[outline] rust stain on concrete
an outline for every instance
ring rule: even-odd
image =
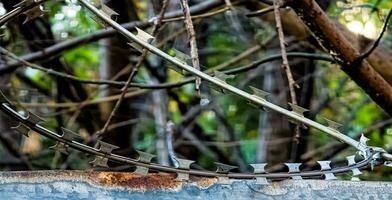
[[[134,173],[107,172],[100,172],[98,173],[93,173],[91,178],[100,184],[109,187],[122,187],[140,190],[163,189],[168,189],[175,190],[181,188],[182,182],[175,180],[175,174],[151,174],[144,176],[138,175]]]
[[[166,190],[177,191],[181,189],[185,182],[175,180],[176,176],[175,174],[159,173],[151,173],[145,176],[140,175],[130,172],[112,172],[90,171],[22,171],[18,172],[8,172],[2,174],[0,182],[10,182],[8,183],[17,182],[25,182],[40,183],[60,180],[67,181],[87,182],[94,185],[109,188],[119,188],[137,191],[144,191],[157,189]],[[208,188],[216,183],[216,178],[207,178],[191,176],[188,183],[199,188]]]

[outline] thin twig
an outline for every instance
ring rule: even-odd
[[[296,97],[295,88],[295,87],[299,88],[300,87],[296,84],[291,71],[288,60],[287,55],[285,44],[285,40],[283,30],[280,13],[280,6],[283,5],[280,1],[281,0],[274,0],[273,3],[275,20],[276,22],[276,27],[278,34],[279,38],[282,57],[283,63],[282,61],[282,66],[285,71],[287,77],[291,102],[294,105],[298,105]],[[298,143],[301,136],[299,126],[295,126],[295,131],[294,142]],[[296,154],[296,145],[293,145],[292,154],[292,155]]]
[[[72,81],[85,84],[100,85],[106,85],[114,87],[125,87],[126,82],[122,81],[104,80],[105,79],[97,80],[85,79],[68,74],[56,71],[52,69],[48,69],[24,60],[16,55],[1,47],[0,48],[0,53],[4,54],[17,61],[29,67],[46,73],[51,75]],[[180,87],[186,84],[193,82],[195,79],[195,77],[189,77],[180,81],[169,83],[154,84],[136,83],[131,83],[128,88],[153,89],[170,89]],[[241,73],[246,72],[255,68],[262,64],[276,60],[282,59],[281,54],[275,54],[277,55],[272,55],[253,62],[250,64],[222,71],[227,74],[237,74]],[[215,70],[219,71],[231,66],[240,61],[260,50],[260,46],[257,45],[247,50],[235,57],[223,63],[209,69],[204,72],[207,73],[211,73]],[[290,52],[286,54],[288,58],[306,58],[314,60],[326,61],[331,62],[335,62],[331,57],[323,55],[300,52]]]
[[[194,15],[191,17],[193,20],[197,19],[210,17],[224,12],[230,9],[231,8],[227,7],[228,6],[222,8],[217,10],[204,13],[196,15]],[[186,19],[185,18],[184,16],[179,16],[181,17],[171,18],[166,18],[162,20],[162,21],[166,23],[168,22],[172,22],[182,20]]]
[[[185,17],[184,21],[188,34],[188,35],[190,42],[190,48],[191,48],[190,52],[192,61],[192,65],[195,69],[200,70],[199,58],[198,53],[196,38],[196,34],[194,29],[192,20],[189,7],[187,0],[181,0],[181,4],[183,9],[184,17]],[[196,77],[195,82],[195,88],[199,96],[200,96],[200,89],[201,79],[200,77]]]
[[[144,48],[141,56],[137,63],[131,72],[125,85],[122,89],[122,91],[120,97],[116,103],[109,117],[105,123],[104,127],[99,131],[95,134],[99,136],[106,133],[109,127],[110,123],[112,119],[115,115],[121,104],[124,98],[129,86],[131,83],[134,77],[137,73],[139,68],[141,67],[148,52],[145,48]],[[152,31],[152,35],[155,36],[157,33],[161,25],[162,20],[168,4],[169,0],[163,0],[163,2],[162,7],[157,19],[156,23],[155,23]]]
[[[265,8],[263,8],[261,9],[254,12],[252,12],[245,15],[248,17],[254,17],[266,14],[266,13],[274,11],[274,6],[269,6]]]
[[[389,20],[392,16],[392,9],[390,9],[390,10],[383,25],[382,29],[379,36],[370,48],[369,48],[362,54],[356,59],[356,62],[361,62],[362,60],[367,58],[378,46],[383,36],[386,31],[388,24]]]
[[[299,88],[296,84],[291,71],[288,60],[287,55],[283,30],[280,14],[279,8],[280,6],[279,0],[274,0],[274,12],[276,24],[276,28],[278,33],[280,44],[281,51],[283,63],[282,64],[283,69],[285,70],[288,81],[290,92],[291,102],[295,105],[297,105],[296,95],[295,92],[295,87]]]
[[[168,89],[177,88],[194,81],[194,77],[189,77],[177,82],[170,83],[154,84],[149,84],[133,83],[129,86],[140,88],[143,90],[138,90],[130,91],[125,95],[127,99],[128,98],[148,93],[156,89]],[[91,100],[87,100],[80,102],[58,103],[21,103],[21,106],[28,108],[36,107],[59,108],[68,108],[80,105],[81,104],[84,106],[90,105],[97,104],[110,101],[114,101],[119,99],[119,94],[98,99]],[[250,70],[254,69],[260,65],[266,63],[276,60],[282,59],[281,54],[275,54],[277,55],[272,55],[253,62],[247,65],[223,71],[221,72],[228,74],[236,74],[246,72]],[[331,57],[322,55],[305,53],[299,52],[290,52],[286,55],[291,58],[305,58],[322,61],[335,62]],[[97,85],[105,84],[113,86],[124,86],[124,82],[105,83],[105,79],[101,81],[97,80],[96,81],[97,82],[89,84],[99,84]],[[79,79],[81,83],[85,83],[82,81],[94,81],[94,80]],[[34,64],[21,60],[27,65],[29,66]],[[75,79],[68,79],[74,81],[78,81],[79,77],[75,77]],[[69,77],[65,73],[63,78]],[[4,52],[0,46],[0,51]],[[11,53],[11,54],[17,58],[17,56]],[[5,51],[9,53],[11,52]],[[207,72],[211,70],[207,70]]]

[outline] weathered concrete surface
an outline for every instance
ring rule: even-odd
[[[42,171],[38,172],[4,172],[0,173],[0,199],[24,199],[68,199],[72,200],[81,199],[157,199],[211,199],[215,200],[222,199],[333,199],[392,199],[392,183],[382,182],[362,182],[307,180],[299,181],[289,180],[278,182],[274,182],[266,186],[255,185],[253,181],[238,181],[234,182],[230,185],[217,185],[215,179],[193,178],[191,182],[185,184],[175,181],[172,175],[159,174],[142,177],[129,173],[98,172],[88,171]]]

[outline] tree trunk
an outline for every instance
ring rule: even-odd
[[[117,75],[122,70],[129,65],[135,65],[131,61],[131,56],[136,56],[135,53],[129,45],[127,40],[119,34],[115,36],[101,41],[102,58],[100,68],[100,75],[102,79],[111,79]],[[117,23],[124,23],[138,20],[136,13],[135,6],[132,0],[111,0],[106,2],[109,7],[119,14],[117,18]],[[129,137],[134,125],[127,125],[105,133],[103,140],[107,141],[124,149],[130,150],[131,144]],[[141,107],[134,104],[137,103],[135,98],[131,99],[133,100],[125,99],[120,106],[116,114],[111,122],[111,124],[132,119],[137,118],[139,110],[136,108]],[[102,110],[101,120],[105,122],[113,109],[115,102],[109,102],[101,105],[101,112]],[[116,94],[120,91],[118,87],[117,89],[112,88],[104,91],[102,95],[107,96]],[[116,80],[122,81],[126,81],[130,73],[125,73]]]

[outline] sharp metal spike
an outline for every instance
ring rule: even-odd
[[[116,20],[116,19],[119,14],[104,4],[103,3],[100,9],[102,11],[108,16],[112,19],[115,20]]]
[[[346,159],[348,163],[348,166],[354,166],[356,163],[355,159],[355,155],[351,155],[353,156],[347,156]],[[362,174],[362,173],[358,168],[355,168],[351,169],[351,170],[353,174],[353,176],[357,176]]]
[[[62,127],[61,128],[63,135],[61,137],[66,140],[68,141],[72,141],[76,138],[80,136],[78,135],[72,131]],[[58,142],[53,146],[49,148],[53,149],[61,153],[68,155],[69,153],[68,151],[69,147],[68,145],[62,142]]]
[[[347,156],[346,159],[348,163],[348,166],[351,166],[356,164],[355,157],[355,155],[350,155],[352,156]]]
[[[262,109],[266,112],[269,112],[271,110],[267,108],[260,105],[254,103],[250,101],[246,102],[251,106],[257,108],[258,109]]]
[[[215,162],[214,162],[217,168],[216,172],[219,173],[225,174],[230,173],[228,172],[234,169],[238,168],[237,166],[233,166],[221,163]]]
[[[267,101],[267,99],[270,94],[270,93],[259,89],[252,86],[249,86],[249,87],[252,91],[254,96],[258,96],[257,97],[262,99],[263,100]],[[260,105],[254,103],[250,101],[248,101],[248,104],[256,108],[261,109],[262,109],[267,112],[270,110],[268,109],[267,108]]]
[[[136,27],[137,33],[136,37],[137,37],[141,40],[147,43],[151,43],[153,41],[154,37],[148,33],[144,31],[143,30]]]
[[[267,165],[267,163],[259,163],[257,164],[250,164],[250,165],[253,169],[253,173],[257,174],[261,174],[266,173],[265,168]]]
[[[99,151],[106,154],[111,154],[111,153],[114,149],[118,149],[120,147],[107,143],[102,141],[98,141],[99,143],[99,147],[100,145]]]
[[[365,134],[362,134],[360,138],[360,142],[362,145],[367,146],[367,142],[370,140],[368,138],[363,135]]]
[[[70,141],[74,140],[79,137],[81,137],[78,134],[68,129],[61,127],[61,128],[63,135],[61,137],[66,140]]]
[[[325,173],[324,176],[325,176],[325,180],[337,180],[337,177],[332,173]]]
[[[391,167],[392,167],[392,161],[385,161],[384,164],[384,166]]]
[[[358,177],[353,177],[352,176],[351,181],[360,181],[360,178]]]
[[[310,111],[309,110],[300,106],[290,103],[289,104],[291,108],[293,110],[291,111],[299,115],[304,116],[304,112]]]
[[[216,172],[222,174],[228,174],[230,170],[236,169],[238,167],[234,166],[228,165],[221,163],[215,162],[215,164],[217,168]],[[218,183],[221,184],[230,184],[230,180],[229,177],[222,175],[217,177],[218,179]]]
[[[29,133],[31,129],[27,126],[19,122],[19,124],[15,127],[10,127],[19,133],[25,135],[27,137],[29,137]]]
[[[38,124],[42,122],[44,122],[44,120],[42,118],[35,114],[30,112],[28,112],[28,116],[26,120],[31,123],[34,124]]]
[[[136,171],[135,169],[134,173],[144,176],[148,174],[149,168],[147,167],[140,166],[136,166]]]
[[[151,43],[153,41],[154,37],[146,32],[136,27],[137,32],[136,37],[137,37],[144,42],[149,43]],[[131,46],[140,52],[144,51],[143,50],[143,47],[140,45],[136,43],[132,42],[131,43],[127,43]]]
[[[139,157],[138,161],[145,163],[150,163],[153,158],[157,156],[149,153],[148,153],[140,151],[137,151],[138,155],[139,153]]]
[[[326,170],[330,170],[331,168],[330,163],[332,162],[330,161],[317,161],[317,162],[320,166],[322,171]]]
[[[215,70],[214,71],[214,76],[220,80],[224,82],[228,81],[227,80],[235,78],[235,75],[228,75],[222,72]]]
[[[177,172],[176,180],[181,181],[188,181],[189,179],[189,174],[187,173],[183,173]]]
[[[143,48],[138,44],[131,42],[133,43],[126,43],[135,49],[140,52],[143,52]]]
[[[225,94],[225,90],[222,88],[212,83],[206,82],[202,82],[202,84],[206,84],[208,88],[210,88],[218,92],[223,94],[224,92]]]
[[[338,129],[342,127],[342,124],[336,122],[326,118],[323,119],[327,122],[329,128],[336,130],[340,130]]]
[[[253,94],[254,95],[259,97],[263,99],[264,100],[268,99],[267,98],[270,94],[270,93],[259,89],[252,86],[250,86],[248,87],[252,90]]]
[[[289,104],[291,108],[293,113],[294,112],[296,114],[301,116],[304,117],[304,112],[310,111],[309,110],[297,105],[290,103]],[[307,126],[301,122],[300,122],[295,119],[289,119],[289,123],[290,122],[299,126],[304,129],[307,129]]]
[[[173,69],[175,71],[180,74],[185,75],[186,73],[186,71],[180,68],[175,65],[169,65],[169,68]]]
[[[321,171],[331,170],[331,166],[330,165],[331,161],[317,161],[317,162],[320,166],[321,167]],[[325,176],[325,180],[335,180],[337,179],[335,175],[332,173],[325,173],[324,176]]]
[[[108,159],[108,158],[100,156],[95,156],[95,159],[89,163],[92,163],[95,168],[97,166],[102,167],[109,168],[108,163],[107,165]]]
[[[102,0],[97,0],[99,1],[92,1],[92,3],[96,8],[100,10],[104,13],[110,18],[114,20],[115,20],[116,16],[120,15],[119,14],[106,5],[104,4]]]
[[[300,167],[302,163],[285,163],[285,164],[288,168],[289,169],[288,173],[300,173]],[[300,176],[292,176],[292,180],[293,179],[299,180],[303,178]]]
[[[250,165],[253,169],[253,173],[256,174],[264,174],[266,173],[265,168],[265,166],[268,164],[266,163],[260,163],[256,164],[250,164]],[[256,184],[261,185],[267,185],[269,184],[267,178],[265,177],[256,177]]]
[[[191,160],[181,159],[175,158],[175,159],[178,163],[178,167],[176,168],[183,169],[189,170],[190,169],[190,165],[196,161]],[[189,179],[189,174],[187,173],[177,173],[177,175],[176,180],[183,181],[188,181]]]
[[[256,177],[256,184],[259,185],[269,185],[269,183],[266,177]]]
[[[114,149],[118,149],[119,147],[102,141],[98,141],[99,145],[99,152],[101,152],[105,154],[111,154],[111,153]],[[108,158],[104,156],[95,156],[95,159],[91,162],[89,163],[92,163],[94,167],[97,166],[104,167],[108,168],[109,167],[107,163],[108,162]]]
[[[190,165],[196,162],[192,160],[183,159],[175,158],[175,159],[178,163],[178,168],[181,169],[190,169]]]
[[[173,50],[175,53],[175,58],[182,62],[182,63],[187,64],[188,62],[191,58],[190,56],[176,49],[173,49]]]
[[[190,56],[176,49],[172,49],[174,58],[181,62],[185,64],[189,63],[188,62],[191,58]],[[184,75],[188,72],[187,71],[183,69],[178,67],[175,65],[169,65],[170,68],[179,73],[183,75]]]
[[[304,124],[303,123],[298,121],[294,119],[289,118],[289,122],[297,125],[304,129],[308,129],[308,127]]]
[[[150,163],[153,158],[156,157],[155,155],[140,151],[137,151],[138,155],[139,153],[139,157],[138,161],[145,163]],[[136,173],[142,175],[147,175],[149,170],[149,168],[148,167],[140,166],[136,166],[135,174]]]
[[[358,176],[362,174],[362,172],[357,168],[353,168],[352,170],[353,176]]]

